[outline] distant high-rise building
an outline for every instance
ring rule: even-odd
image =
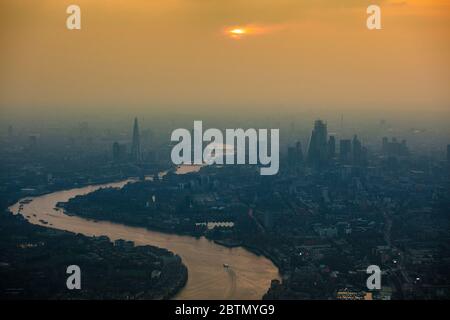
[[[328,155],[328,146],[327,139],[328,135],[327,130],[327,125],[321,120],[315,120],[314,128],[312,132],[308,151],[307,160],[310,165],[317,166],[322,166],[326,164]]]
[[[341,162],[342,163],[349,163],[351,159],[351,140],[347,139],[342,139],[344,140],[340,140],[340,143],[339,158]]]
[[[389,142],[387,137],[383,137],[382,140],[382,152],[385,154],[387,154],[388,150],[388,146]]]
[[[114,142],[112,148],[113,159],[114,161],[118,161],[119,157],[120,150],[120,146],[118,142]]]
[[[294,167],[296,163],[295,154],[295,148],[291,146],[288,147],[288,151],[287,158],[289,167]]]
[[[120,162],[126,159],[126,146],[124,145],[119,144],[118,142],[114,142],[112,147],[113,157],[113,161],[116,162]]]
[[[407,155],[409,152],[407,145],[407,143],[405,139],[403,139],[400,145],[400,154],[403,155]]]
[[[329,159],[333,159],[335,157],[336,153],[336,141],[334,136],[330,136],[328,142],[328,157]]]
[[[352,156],[353,164],[356,165],[361,165],[362,161],[362,145],[360,141],[358,139],[356,135],[354,135],[352,142]]]
[[[363,166],[367,166],[368,164],[368,149],[366,147],[362,147],[361,159],[361,163],[359,163]]]
[[[400,142],[397,141],[397,138],[393,137],[390,143],[388,139],[389,138],[385,137],[384,137],[382,141],[382,150],[385,155],[394,156],[407,156],[409,153],[406,140],[403,140]]]
[[[14,133],[13,128],[10,124],[8,127],[8,139],[12,139]]]
[[[36,150],[38,143],[38,135],[36,134],[32,134],[28,136],[28,146],[30,150]]]
[[[142,160],[141,155],[140,135],[139,130],[138,122],[137,118],[134,119],[133,134],[131,150],[131,156],[133,161],[138,162]]]
[[[302,163],[304,159],[303,155],[302,146],[300,141],[299,140],[296,144],[296,158],[299,163]]]
[[[295,146],[296,147],[288,147],[288,163],[289,167],[298,167],[303,161],[303,153],[301,145],[301,142],[298,141]]]

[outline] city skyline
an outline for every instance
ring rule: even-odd
[[[366,150],[366,142],[354,132],[351,139],[338,137],[329,132],[326,121],[318,119],[310,124],[309,142],[304,147],[295,133],[280,155],[280,171],[269,177],[260,175],[258,168],[262,164],[175,166],[170,159],[168,145],[155,143],[147,133],[141,137],[138,118],[128,124],[128,137],[116,143],[114,135],[93,139],[93,129],[86,123],[80,125],[78,133],[61,143],[51,143],[34,134],[23,140],[10,126],[8,139],[0,142],[3,170],[0,176],[1,202],[6,211],[0,214],[2,233],[0,240],[4,259],[15,267],[2,269],[7,279],[0,287],[0,297],[33,297],[67,299],[111,297],[115,299],[307,299],[332,300],[448,299],[448,191],[448,172],[450,168],[450,145],[446,146],[446,154],[421,155],[401,137],[381,137],[375,147]],[[56,284],[67,279],[63,271],[70,258],[71,265],[82,267],[83,287],[70,291]],[[366,270],[383,270],[382,285],[374,289],[366,285]],[[20,264],[20,259],[52,252],[50,259],[41,259],[28,269],[28,264]],[[104,279],[128,280],[111,288]],[[112,269],[101,266],[106,260],[117,267]],[[42,278],[50,280],[46,285],[37,285]],[[81,253],[68,256],[66,248]],[[118,264],[117,256],[127,262]]]
[[[153,300],[147,310],[163,311],[168,318],[197,315],[206,318],[241,315],[282,319],[308,304],[286,303],[279,300],[321,300],[324,306],[332,300],[450,300],[450,41],[450,0],[224,0],[218,1],[196,0],[0,0],[0,81],[0,300]],[[313,303],[314,312],[330,309]]]

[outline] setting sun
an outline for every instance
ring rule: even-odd
[[[231,26],[224,29],[224,33],[228,36],[233,39],[243,39],[244,37],[251,36],[262,35],[278,31],[285,27],[282,25],[274,25],[276,24],[268,25],[264,25],[248,24],[246,25]]]
[[[234,29],[230,30],[230,33],[234,34],[239,35],[245,34],[247,32],[243,29]]]
[[[248,34],[249,32],[248,28],[240,27],[230,27],[226,29],[225,32],[228,36],[234,39],[240,39],[244,36]]]

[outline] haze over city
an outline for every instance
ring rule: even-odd
[[[205,300],[226,300],[221,307],[227,314],[266,315],[268,310],[280,320],[278,309],[293,314],[279,300],[450,300],[450,44],[450,2],[446,0],[94,0],[1,0],[0,10],[0,98],[0,300],[158,300],[148,310],[161,305],[170,315],[206,315],[215,311]],[[196,300],[197,308],[178,301],[167,305],[166,300]],[[241,305],[229,300],[247,300]]]
[[[167,115],[175,118],[177,114],[232,116],[237,110],[243,116],[250,118],[263,114],[272,115],[280,112],[328,118],[345,113],[349,117],[395,117],[406,122],[422,120],[441,122],[449,116],[450,93],[449,60],[450,3],[444,0],[377,1],[382,10],[382,30],[372,31],[366,29],[366,8],[372,1],[359,1],[238,0],[211,2],[192,0],[149,1],[138,0],[116,1],[77,1],[82,13],[82,30],[69,31],[65,28],[66,8],[72,1],[41,0],[37,6],[34,1],[3,0],[0,12],[0,35],[5,45],[0,53],[0,110],[2,119],[26,120],[32,117],[37,120],[77,117],[146,115],[150,116]]]

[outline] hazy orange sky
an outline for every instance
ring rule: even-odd
[[[334,113],[343,109],[361,112],[410,112],[418,115],[431,112],[446,116],[450,115],[450,0],[327,0],[215,0],[0,0],[0,113],[4,116],[27,113],[43,114],[54,111],[136,112],[203,109],[207,107],[214,112],[230,112],[234,110],[298,110],[315,106]],[[382,31],[369,31],[366,27],[366,9],[369,4],[379,4],[382,9]],[[71,4],[80,5],[82,13],[82,30],[66,30],[66,7]],[[225,33],[228,28],[251,27],[256,32],[235,39]]]

